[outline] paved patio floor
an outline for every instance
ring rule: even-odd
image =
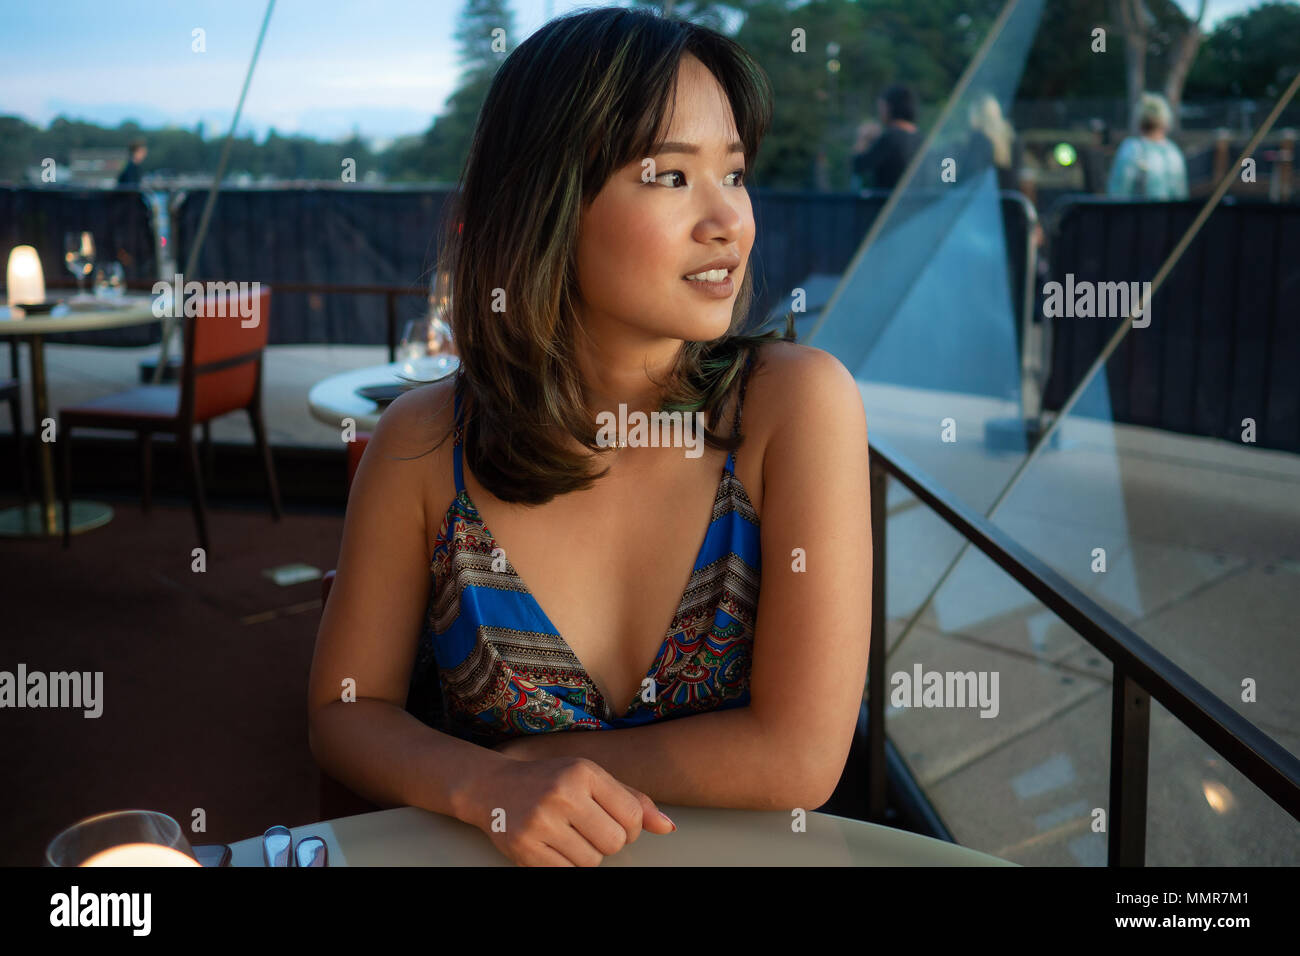
[[[1300,646],[1300,456],[1142,428],[1118,427],[1079,420],[1064,426],[1061,444],[1028,469],[993,520],[1294,754],[1300,754]],[[973,708],[889,707],[888,731],[959,842],[1020,862],[1051,865],[1104,865],[1107,838],[1096,810],[1108,806],[1110,664],[981,555],[968,551],[902,643],[897,637],[960,548],[955,535],[894,482],[890,497],[887,613],[891,622],[889,675],[925,671],[998,673],[997,716],[983,717]],[[1300,859],[1300,825],[1157,705],[1152,716],[1147,860],[1152,865],[1293,864]],[[864,384],[869,425],[966,504],[983,512],[1014,473],[1022,455],[995,451],[992,421],[1015,410],[984,399]],[[280,446],[338,447],[339,432],[309,416],[306,397],[311,384],[334,373],[387,361],[383,346],[275,346],[267,349],[264,402],[271,441]],[[156,350],[48,346],[47,363],[52,408],[136,385],[139,361]],[[215,441],[252,442],[246,418],[234,415],[212,423]],[[942,442],[939,423],[950,416],[958,423],[958,441]],[[1105,571],[1098,570],[1097,550],[1104,552]]]

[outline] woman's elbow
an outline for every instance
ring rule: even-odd
[[[771,782],[768,792],[769,804],[765,809],[782,810],[814,810],[828,802],[838,785],[843,771],[843,765],[829,766],[824,761],[814,762],[804,759],[786,761],[776,780]]]
[[[323,705],[309,706],[307,716],[307,730],[309,749],[317,764],[321,764],[321,755],[327,745],[330,725],[330,720],[335,702],[331,701]]]

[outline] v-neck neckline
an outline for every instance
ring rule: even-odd
[[[601,718],[609,722],[627,717],[635,707],[643,691],[645,678],[653,678],[659,669],[662,656],[674,633],[672,627],[701,555],[705,553],[714,520],[711,516],[703,541],[692,562],[685,587],[679,597],[667,632],[646,672],[642,677],[641,685],[623,711],[617,714],[613,714],[610,701],[606,694],[597,684],[590,671],[555,624],[517,568],[511,563],[511,569],[537,613],[578,667],[584,680],[599,696],[603,711]],[[495,547],[502,547],[473,502],[467,484],[458,494],[481,528],[482,536]],[[732,468],[726,468],[713,497],[714,504],[728,480],[739,487],[740,495],[748,502],[748,492]],[[442,539],[451,531],[445,516]]]

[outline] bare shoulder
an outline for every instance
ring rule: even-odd
[[[836,357],[820,349],[787,341],[774,341],[763,345],[758,349],[745,400],[744,421],[762,436],[765,444],[789,431],[810,429],[820,433],[844,433],[864,421],[861,393],[854,377]]]
[[[367,447],[362,468],[382,465],[381,470],[403,485],[416,489],[425,507],[425,514],[440,517],[455,494],[452,459],[453,442],[449,436],[453,420],[453,379],[449,378],[419,386],[403,393],[385,409]]]

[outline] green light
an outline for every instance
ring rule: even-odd
[[[1074,147],[1068,143],[1058,143],[1053,150],[1053,155],[1057,163],[1064,167],[1071,166],[1075,161],[1077,157],[1077,153]]]

